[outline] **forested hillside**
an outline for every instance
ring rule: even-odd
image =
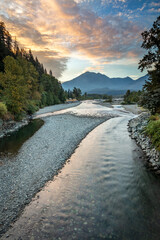
[[[52,70],[48,74],[42,63],[40,63],[38,59],[34,57],[31,50],[27,51],[23,49],[20,49],[16,40],[13,41],[12,37],[8,31],[7,31],[4,23],[0,21],[0,118],[10,118],[11,116],[14,118],[20,118],[27,114],[31,114],[35,112],[39,107],[43,107],[49,105],[57,104],[65,101],[65,94],[60,82],[52,75]]]

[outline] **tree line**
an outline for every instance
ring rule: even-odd
[[[112,97],[111,95],[103,94],[88,94],[86,91],[83,95],[81,89],[79,88],[74,87],[73,90],[70,90],[70,89],[67,91],[65,91],[65,95],[67,99],[72,99],[76,98],[78,100],[89,100],[98,99],[102,99],[106,102],[112,102]]]
[[[135,92],[131,92],[129,89],[124,96],[124,103],[128,104],[137,102],[142,106],[148,109],[149,109],[152,114],[160,113],[160,15],[153,24],[153,26],[149,31],[145,31],[141,34],[143,39],[142,48],[143,48],[147,50],[147,54],[145,54],[143,58],[140,60],[139,64],[139,68],[142,72],[145,69],[149,70],[148,71],[149,78],[145,83],[143,87],[142,91]]]
[[[0,21],[0,117],[3,117],[8,112],[16,118],[20,117],[26,114],[32,114],[40,107],[56,104],[64,102],[66,98],[76,98],[79,100],[90,99],[96,96],[91,96],[86,93],[82,94],[80,89],[74,87],[73,91],[64,91],[59,81],[52,75],[52,70],[48,73],[44,66],[39,62],[38,57],[34,58],[31,50],[27,51],[24,49],[19,47],[16,39],[13,41],[12,37],[6,28],[4,23]],[[144,85],[142,92],[133,92],[127,91],[124,98],[126,103],[138,102],[143,106],[149,109],[152,114],[160,113],[160,15],[153,24],[153,26],[149,31],[145,31],[141,34],[143,39],[142,48],[147,49],[147,54],[140,60],[139,65],[140,70],[148,69],[149,80]],[[108,95],[106,98],[110,102],[110,98]]]
[[[6,29],[4,22],[0,22],[0,117],[6,116],[8,111],[8,115],[12,115],[12,117],[18,118],[22,117],[27,114],[32,114],[41,107],[65,102],[65,94],[60,82],[52,75],[52,70],[48,73],[44,66],[39,61],[37,57],[35,59],[31,50],[27,51],[24,49],[19,47],[16,39],[13,41],[12,37]]]
[[[143,88],[143,91],[140,100],[140,104],[150,110],[152,114],[159,113],[160,113],[160,15],[153,24],[153,27],[148,31],[144,31],[142,34],[143,41],[142,46],[146,51],[147,49],[147,54],[140,60],[139,64],[139,68],[142,72],[144,69],[148,69],[149,80],[147,81],[146,82]]]
[[[67,99],[72,99],[76,98],[77,100],[81,100],[82,94],[81,89],[79,88],[74,87],[73,90],[68,89],[68,91],[65,91],[65,95]]]
[[[139,103],[142,95],[142,91],[138,90],[140,91],[135,91],[127,90],[124,96],[124,100],[123,104],[130,104]]]

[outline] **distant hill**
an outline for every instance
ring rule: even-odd
[[[124,94],[129,88],[132,92],[133,91],[141,90],[145,82],[148,78],[148,74],[136,80],[133,80],[133,79],[129,77],[121,78],[110,78],[103,74],[99,73],[89,72],[85,72],[79,76],[69,81],[63,83],[62,85],[64,89],[65,90],[69,90],[67,89],[73,90],[74,87],[79,88],[81,89],[82,93],[86,92],[88,93],[107,94],[113,95],[117,95]]]

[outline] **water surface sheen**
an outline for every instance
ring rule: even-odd
[[[34,201],[25,209],[24,213],[16,223],[7,237],[10,239],[57,239],[61,240],[82,239],[92,239],[96,240],[100,239],[131,240],[160,240],[160,180],[147,170],[145,166],[142,152],[130,138],[127,130],[128,116],[123,116],[111,119],[102,124],[90,133],[81,143],[59,174],[50,182],[46,186],[36,197]]]
[[[27,125],[21,128],[17,131],[14,132],[9,135],[7,135],[0,139],[0,156],[2,161],[3,157],[4,156],[8,155],[8,156],[16,154],[26,140],[33,136],[35,132],[39,130],[40,128],[44,123],[44,121],[40,119],[34,119],[36,120],[31,120]]]

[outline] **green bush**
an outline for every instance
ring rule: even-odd
[[[137,91],[133,91],[127,90],[126,94],[124,96],[124,100],[123,104],[131,104],[138,103],[140,99],[142,92],[141,91],[135,92]]]
[[[155,120],[150,120],[147,125],[145,129],[145,133],[149,136],[154,146],[160,151],[160,119],[157,120],[153,119]]]
[[[29,101],[27,106],[25,110],[26,110],[27,114],[31,115],[35,112],[38,111],[39,108],[34,101]]]
[[[159,114],[154,114],[156,115],[152,115],[150,116],[150,120],[151,120],[155,121],[160,119],[160,118]]]
[[[26,112],[24,111],[19,113],[18,113],[14,115],[14,120],[17,121],[22,121],[22,119],[26,116]]]
[[[7,109],[6,105],[2,102],[0,102],[0,118],[4,118],[4,117],[7,113]]]

